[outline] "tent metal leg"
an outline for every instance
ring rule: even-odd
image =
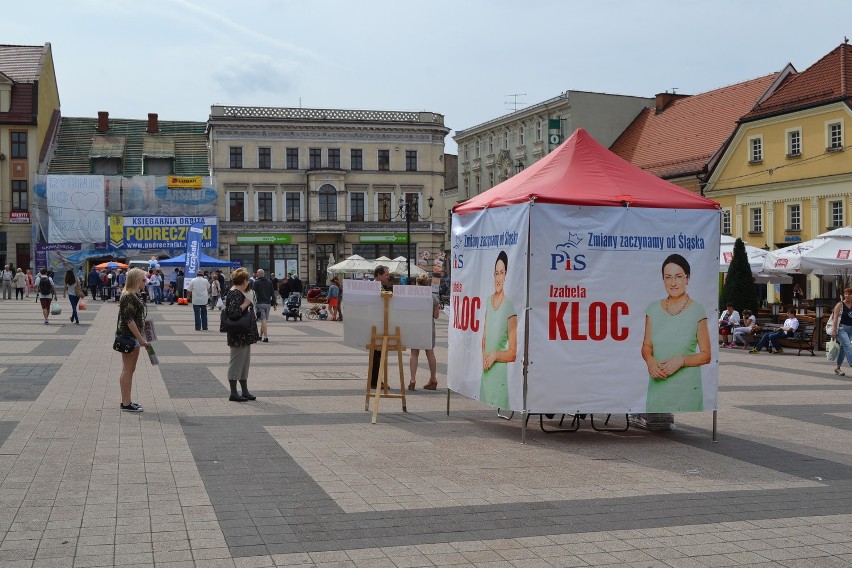
[[[717,436],[717,411],[718,410],[714,409],[712,415],[712,434],[711,443],[718,443]]]

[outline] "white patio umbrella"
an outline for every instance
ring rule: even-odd
[[[763,272],[768,273],[782,274],[801,273],[805,274],[811,272],[811,269],[802,265],[802,258],[804,254],[824,244],[828,240],[823,238],[818,238],[796,244],[774,251],[769,251],[765,258]]]
[[[764,269],[764,261],[768,251],[744,243],[748,261],[754,276],[758,274]],[[727,235],[723,235],[720,247],[720,272],[727,273],[731,262],[733,259],[733,252],[736,239]]]
[[[408,265],[408,261],[403,257],[398,257],[383,263],[387,265],[391,274],[399,276],[408,276],[409,272]],[[416,265],[413,261],[410,266],[410,274],[413,278],[423,274],[427,274],[428,273]]]
[[[372,273],[376,265],[375,261],[367,260],[358,255],[352,255],[338,263],[328,267],[327,271],[334,274],[341,273]]]
[[[834,275],[852,272],[852,227],[842,227],[819,235],[818,239],[824,242],[801,254],[801,268],[815,274],[828,275]]]

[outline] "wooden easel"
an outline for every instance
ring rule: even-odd
[[[389,312],[392,293],[388,292],[381,292],[381,296],[384,303],[383,332],[379,335],[374,325],[371,330],[371,343],[366,346],[369,356],[365,393],[365,411],[369,411],[370,397],[373,396],[373,404],[372,423],[376,424],[380,398],[398,398],[402,400],[402,411],[407,413],[403,367],[402,352],[406,349],[401,340],[399,327],[395,328],[395,334],[389,334]],[[388,354],[395,351],[397,353],[400,383],[400,394],[389,394],[387,376]],[[372,370],[376,351],[381,353],[381,361],[376,388],[372,389],[371,380]]]

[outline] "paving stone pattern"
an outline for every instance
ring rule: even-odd
[[[503,421],[494,410],[454,394],[446,414],[446,317],[438,323],[439,391],[408,390],[408,414],[396,400],[382,400],[378,425],[363,411],[367,353],[343,346],[340,322],[270,320],[270,343],[253,345],[250,387],[259,400],[242,404],[227,401],[228,347],[218,331],[195,332],[192,311],[176,306],[148,306],[160,337],[156,345],[162,364],[153,368],[143,353],[135,373],[133,398],[145,406],[144,414],[120,413],[117,404],[121,356],[110,349],[117,308],[114,303],[91,302],[78,327],[58,318],[44,327],[36,305],[0,301],[0,322],[19,331],[0,341],[0,566],[234,566],[361,566],[537,566],[851,566],[852,554],[852,378],[835,377],[824,357],[754,356],[742,351],[722,351],[718,443],[711,442],[709,413],[678,415],[672,432],[594,433],[586,420],[575,434],[546,434],[530,419],[526,444],[521,444],[521,416]],[[429,378],[424,359],[416,379],[421,386]]]

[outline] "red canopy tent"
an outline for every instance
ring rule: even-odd
[[[719,351],[714,343],[718,293],[719,219],[718,203],[640,170],[603,147],[581,128],[545,158],[517,175],[453,208],[451,316],[447,381],[450,389],[498,408],[537,413],[665,413],[715,409],[719,362],[706,354]],[[660,316],[661,305],[671,318],[688,311],[687,330],[671,331],[672,326],[648,324],[648,318]],[[675,256],[682,261],[683,274],[674,289],[670,289],[674,276],[661,274]],[[644,337],[652,331],[669,331],[667,339],[654,336],[652,360],[646,359]],[[663,378],[654,358],[683,360]],[[673,377],[688,366],[688,380]],[[679,346],[682,339],[696,344]]]
[[[717,209],[717,203],[659,178],[632,165],[602,146],[581,127],[558,148],[525,170],[492,188],[454,207],[454,213],[463,214],[482,209],[521,203],[534,199],[539,203],[600,206],[624,206],[652,208]]]

